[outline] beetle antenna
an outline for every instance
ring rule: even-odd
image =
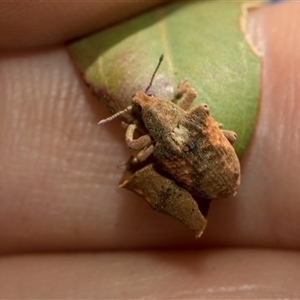
[[[111,116],[105,119],[99,121],[98,124],[99,125],[105,124],[105,123],[109,122],[119,116],[125,113],[130,111],[132,108],[132,106],[129,106],[123,110],[118,112]],[[145,91],[146,94],[148,90],[149,90],[152,85],[154,78],[164,58],[164,56],[162,53],[159,58],[159,60],[155,70],[154,71],[150,80],[150,82]]]
[[[145,91],[146,94],[147,92],[150,88],[152,85],[153,80],[156,74],[158,69],[159,69],[160,66],[162,61],[163,61],[164,56],[162,53],[160,57],[159,56],[159,61],[157,66],[153,74],[152,75],[150,82],[148,86]]]
[[[132,106],[128,106],[127,108],[123,110],[118,112],[111,116],[105,119],[99,121],[98,124],[99,125],[105,124],[106,123],[125,113],[131,110],[132,108]]]

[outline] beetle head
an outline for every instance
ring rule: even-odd
[[[132,103],[133,107],[137,108],[138,111],[142,114],[146,111],[156,103],[158,99],[157,97],[150,95],[148,95],[144,92],[140,91],[136,93],[132,99]]]

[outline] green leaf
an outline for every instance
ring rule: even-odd
[[[165,59],[155,78],[150,92],[162,98],[171,99],[173,91],[181,79],[188,79],[190,83],[198,92],[198,96],[193,105],[200,103],[205,103],[209,104],[211,114],[216,121],[223,124],[224,129],[234,130],[237,134],[238,138],[234,146],[239,156],[243,154],[250,140],[253,131],[258,110],[260,87],[260,60],[248,43],[241,28],[242,2],[228,1],[197,1],[174,3],[149,12],[107,29],[74,42],[68,46],[86,82],[97,97],[112,114],[130,105],[132,95],[139,90],[145,90],[156,66],[160,54],[164,53]]]

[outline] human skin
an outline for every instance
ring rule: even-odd
[[[292,298],[300,297],[300,238],[300,191],[299,184],[300,164],[300,35],[300,2],[287,2],[260,8],[250,13],[247,28],[248,33],[263,55],[260,108],[253,138],[242,160],[242,182],[236,197],[212,204],[207,228],[201,240],[195,240],[183,225],[167,216],[153,212],[141,198],[117,187],[122,172],[118,167],[129,155],[119,121],[115,120],[101,128],[95,124],[108,115],[83,83],[75,66],[62,43],[139,12],[151,5],[147,2],[110,3],[98,2],[69,4],[45,3],[26,5],[0,2],[0,92],[0,253],[0,297],[4,299],[81,298]],[[124,5],[123,9],[115,9],[119,5]]]

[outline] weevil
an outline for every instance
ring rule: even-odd
[[[145,91],[139,91],[132,97],[132,105],[110,117],[98,123],[102,124],[126,112],[137,110],[147,131],[147,133],[135,139],[134,134],[137,128],[137,123],[128,124],[125,136],[126,142],[129,148],[137,153],[131,160],[131,164],[142,163],[152,156],[159,167],[170,175],[178,185],[186,189],[192,196],[203,199],[221,199],[235,194],[240,183],[240,163],[232,145],[236,139],[236,135],[233,131],[225,130],[210,116],[209,107],[205,104],[199,104],[189,109],[198,94],[189,84],[187,80],[182,80],[174,94],[174,99],[181,97],[181,101],[177,104],[147,93],[152,84],[155,75],[163,59],[162,55],[157,66]]]

